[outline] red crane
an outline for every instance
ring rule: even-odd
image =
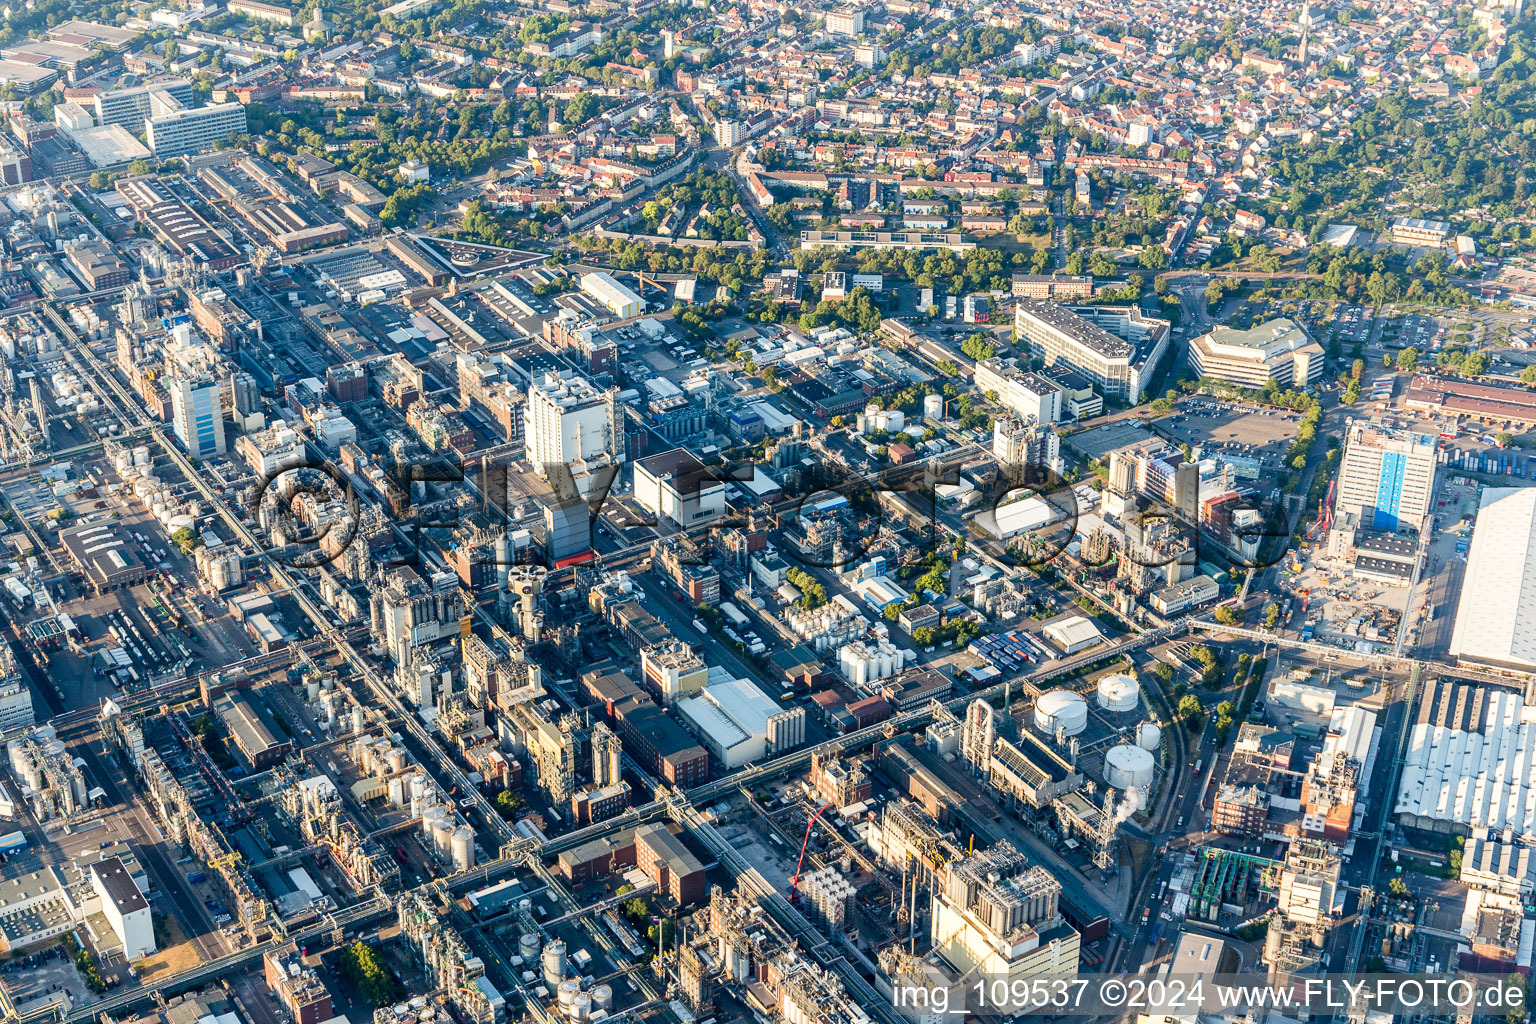
[[[798,897],[797,887],[803,864],[805,853],[813,826],[826,810],[833,805],[830,800],[820,808],[816,812],[808,821],[805,834],[800,851],[795,874],[792,879],[789,900],[794,903]]]

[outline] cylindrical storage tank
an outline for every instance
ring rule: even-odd
[[[1145,789],[1151,785],[1154,776],[1155,758],[1150,751],[1131,744],[1120,744],[1111,749],[1105,757],[1105,782],[1109,787],[1121,790]]]
[[[544,948],[541,961],[545,984],[549,987],[555,987],[564,979],[566,971],[566,944],[560,940],[552,940]]]
[[[606,984],[599,984],[592,989],[590,993],[594,1006],[608,1012],[613,1012],[613,991],[611,986]]]
[[[891,654],[887,652],[880,655],[880,678],[886,678],[892,675],[893,671],[893,658]]]
[[[433,827],[433,842],[435,850],[441,855],[450,856],[452,851],[454,828],[452,820],[446,812],[440,809],[434,820]]]
[[[411,798],[418,801],[422,799],[426,785],[426,780],[424,776],[418,774],[411,776],[409,782]]]
[[[580,983],[575,979],[566,979],[560,983],[557,989],[557,998],[560,1009],[569,1014],[571,1006],[575,999],[580,993]]]
[[[134,465],[143,466],[148,466],[150,463],[150,451],[149,446],[141,445],[133,448],[132,453]]]
[[[394,772],[400,772],[404,771],[406,764],[405,753],[403,749],[399,748],[392,748],[388,755],[388,762],[390,770]]]
[[[467,871],[474,866],[474,830],[465,824],[452,831],[451,844],[452,858],[455,871],[462,872]]]
[[[944,408],[944,400],[942,396],[937,394],[931,394],[925,397],[923,408],[925,417],[934,418],[938,418],[942,417]]]
[[[418,1010],[427,1007],[429,1001],[425,996],[419,995],[414,997],[410,1001],[410,1006],[414,1009]]]
[[[1079,735],[1087,727],[1087,704],[1081,694],[1066,690],[1052,690],[1041,696],[1036,705],[1034,719],[1036,728],[1053,737],[1059,727],[1064,728],[1066,736]]]
[[[306,693],[308,701],[314,701],[318,699],[319,693],[319,685],[317,680],[311,679],[306,682]]]
[[[171,528],[172,532],[183,528],[192,529],[194,525],[195,521],[191,515],[184,514],[173,515],[167,525]]]
[[[573,999],[570,1009],[570,1016],[573,1021],[587,1021],[591,1019],[593,1002],[590,996],[581,993]]]
[[[1144,722],[1137,728],[1137,745],[1148,751],[1156,751],[1160,744],[1161,736],[1161,729],[1155,724],[1151,722]]]
[[[430,842],[432,838],[435,816],[432,808],[423,808],[419,815],[421,823],[422,836]],[[417,805],[417,801],[413,799],[413,812]]]
[[[1111,674],[1102,678],[1097,685],[1097,702],[1100,708],[1114,712],[1130,712],[1135,710],[1139,703],[1139,689],[1135,680],[1125,674]]]
[[[518,954],[523,957],[525,961],[531,960],[539,954],[540,949],[539,936],[535,933],[523,933],[519,939]]]
[[[402,779],[396,778],[390,780],[388,784],[388,789],[389,801],[392,806],[400,806],[405,803],[404,790]]]
[[[365,719],[362,707],[354,707],[351,713],[352,733],[360,733],[364,730]]]

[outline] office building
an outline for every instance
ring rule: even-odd
[[[1259,389],[1271,382],[1298,388],[1304,387],[1321,377],[1324,367],[1325,350],[1289,318],[1279,318],[1242,330],[1219,326],[1191,341],[1189,355],[1191,366],[1199,376],[1217,378],[1246,388]]]
[[[122,944],[124,959],[134,962],[157,950],[149,906],[138,886],[130,876],[119,858],[109,858],[91,865],[89,870],[93,891],[101,898],[101,912]]]
[[[1064,366],[1087,378],[1104,398],[1126,403],[1135,403],[1150,380],[1166,350],[1170,326],[1168,321],[1147,317],[1136,307],[1092,306],[1070,307],[1032,300],[1022,300],[1015,309],[1015,327],[1019,340],[1029,344],[1031,355],[1041,357],[1048,367]]]
[[[178,79],[123,89],[105,91],[94,96],[95,120],[98,126],[118,125],[137,136],[145,131],[145,123],[152,114],[151,96],[161,92],[184,106],[193,103],[192,83],[188,80]]]
[[[996,392],[999,401],[1013,411],[1022,419],[1048,425],[1063,420],[1063,389],[1043,376],[1021,368],[999,356],[978,362],[975,366],[974,385],[981,393]]]
[[[147,119],[145,142],[157,157],[178,156],[202,151],[231,135],[245,132],[247,127],[246,108],[238,102],[214,104],[199,108],[180,107],[174,110],[157,95],[152,103],[167,111]]]
[[[1431,508],[1436,461],[1436,440],[1427,434],[1387,429],[1374,424],[1356,421],[1350,425],[1338,477],[1334,519],[1342,525],[1357,524],[1359,528],[1390,532],[1405,528],[1419,530]]]
[[[222,386],[220,381],[211,377],[173,379],[170,385],[174,432],[192,458],[206,458],[226,451],[222,404]]]
[[[577,496],[585,498],[592,492],[595,478],[611,481],[611,475],[624,460],[622,421],[616,390],[602,391],[583,378],[568,371],[562,374],[548,373],[529,387],[524,429],[525,455],[532,467],[554,485],[562,498]],[[567,470],[575,493],[566,495],[561,490]]]

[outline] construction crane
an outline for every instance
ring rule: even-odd
[[[796,872],[792,879],[789,897],[790,902],[796,902],[798,897],[798,881],[801,875],[805,854],[813,826],[823,813],[831,807],[833,802],[829,801],[817,810],[808,821],[804,837],[797,862]]]

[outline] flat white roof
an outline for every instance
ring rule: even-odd
[[[1103,634],[1091,620],[1082,616],[1076,616],[1045,626],[1043,631],[1047,636],[1064,647],[1070,648],[1089,642],[1103,639]]]
[[[1484,488],[1467,561],[1450,649],[1452,656],[1536,669],[1536,487]]]

